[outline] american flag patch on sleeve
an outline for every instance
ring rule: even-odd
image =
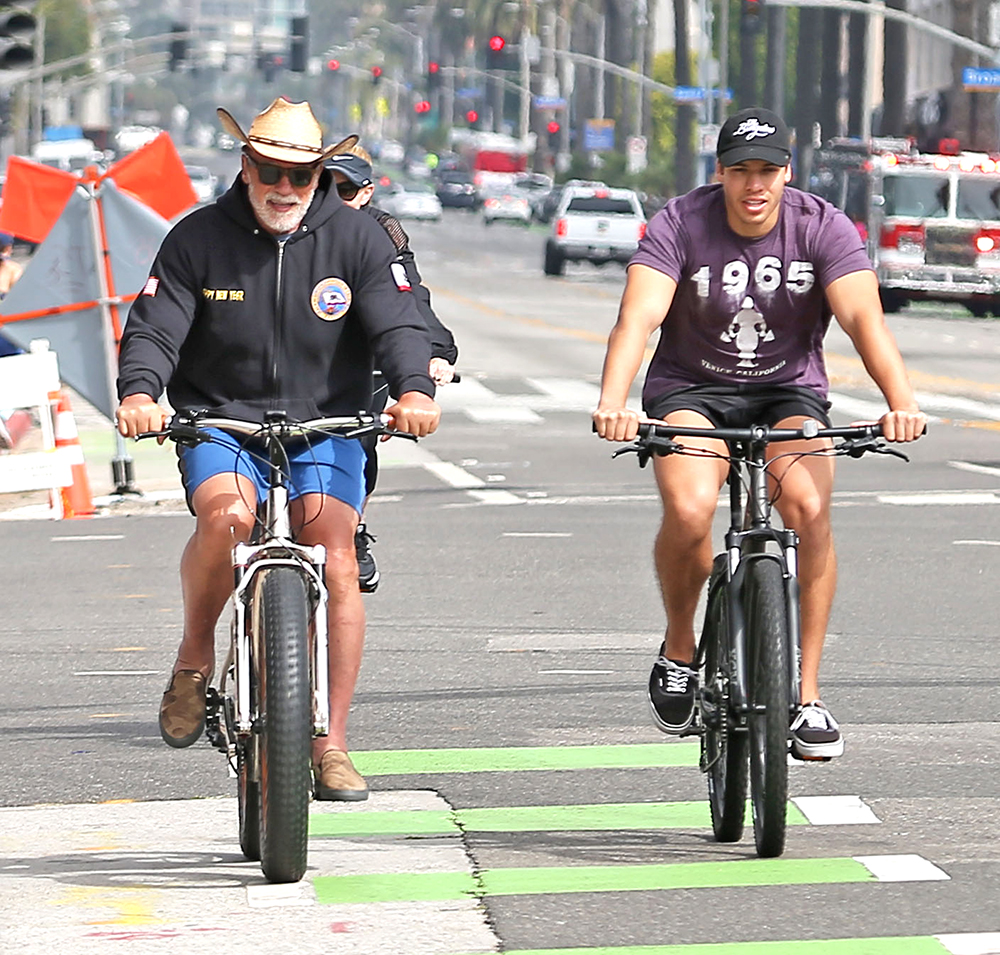
[[[404,265],[398,261],[391,264],[390,269],[397,288],[401,291],[412,291],[411,284],[407,276]]]
[[[150,276],[140,294],[152,297],[156,295],[159,283],[159,279],[154,276]]]

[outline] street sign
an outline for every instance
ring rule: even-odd
[[[558,96],[535,96],[533,99],[533,104],[536,109],[562,109],[566,107],[567,103],[566,99]]]
[[[611,119],[587,119],[584,134],[584,149],[590,151],[613,151],[615,147],[615,121]]]
[[[699,155],[714,155],[716,151],[718,138],[721,127],[716,124],[702,124],[698,128]]]
[[[626,153],[627,169],[628,173],[633,174],[637,173],[646,168],[648,163],[647,156],[647,141],[645,137],[632,135],[626,138]]]
[[[731,101],[733,97],[733,91],[730,87],[723,90],[717,88],[707,89],[703,87],[678,86],[674,88],[673,99],[677,102],[699,102],[707,98],[717,99],[721,96],[727,101]]]
[[[965,67],[962,73],[963,88],[967,91],[989,92],[1000,90],[1000,69]]]
[[[677,86],[674,89],[673,97],[676,102],[694,102],[703,100],[706,95],[706,91],[704,87]]]
[[[456,90],[455,93],[456,97],[463,99],[477,99],[482,97],[484,92],[482,87],[463,87]]]

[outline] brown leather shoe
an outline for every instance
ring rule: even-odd
[[[367,799],[369,792],[367,784],[363,777],[356,771],[348,754],[338,750],[329,750],[323,754],[320,765],[314,768],[315,778],[315,799],[323,801],[359,801]]]
[[[193,670],[181,670],[174,673],[163,696],[159,713],[159,725],[161,736],[168,745],[175,748],[183,748],[192,745],[201,735],[205,728],[207,679],[201,672]]]

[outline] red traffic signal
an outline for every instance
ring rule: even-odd
[[[382,74],[382,68],[377,65],[371,67],[371,73],[374,78],[379,78]]]
[[[414,104],[414,111],[419,114],[423,114],[429,112],[431,108],[430,102],[426,100],[420,100]]]
[[[440,69],[440,64],[435,61],[430,61],[428,64],[428,74],[437,74]]]
[[[479,115],[477,111],[473,109],[471,109],[466,112],[465,116],[466,120],[469,124],[473,124],[477,122],[479,118]]]
[[[327,69],[332,72],[338,71],[340,68],[340,61],[336,59],[330,59],[327,63]]]
[[[489,49],[495,52],[501,52],[506,44],[504,37],[499,35],[495,35],[489,38]]]
[[[553,120],[548,122],[547,126],[547,130],[549,134],[554,134],[558,133],[561,127],[558,121]]]

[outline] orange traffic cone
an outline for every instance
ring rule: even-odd
[[[62,518],[84,517],[94,515],[95,509],[92,498],[82,450],[75,421],[68,396],[63,389],[51,395],[57,402],[54,424],[54,434],[56,449],[71,467],[72,483],[61,489]]]

